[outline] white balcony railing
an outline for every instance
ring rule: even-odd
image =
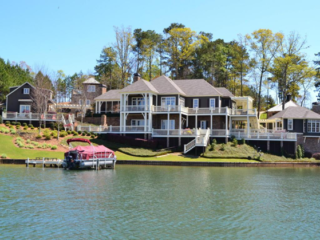
[[[233,109],[235,108],[231,109],[230,114],[233,115],[257,115],[256,109]]]
[[[36,121],[40,119],[42,120],[49,121],[61,121],[62,119],[62,114],[58,114],[40,113],[27,113],[9,112],[4,112],[3,111],[2,116],[4,120],[26,120],[30,121],[31,120]]]
[[[121,106],[121,111],[135,112],[148,111],[149,109],[149,105],[127,105],[125,106]]]
[[[233,129],[229,131],[229,135],[232,136],[236,137],[238,139],[264,139],[279,140],[283,139],[292,140],[296,140],[297,138],[297,133],[293,133],[281,131],[276,131],[261,129],[251,129],[249,132],[245,129]]]

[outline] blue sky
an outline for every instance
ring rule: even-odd
[[[25,61],[32,66],[44,66],[55,71],[61,69],[67,74],[72,74],[81,70],[85,73],[92,72],[103,46],[111,44],[115,40],[113,26],[129,26],[133,29],[138,28],[145,30],[151,29],[160,32],[173,22],[182,23],[193,30],[213,33],[214,38],[221,38],[228,42],[237,38],[238,33],[244,35],[260,28],[268,28],[275,32],[279,31],[286,34],[294,30],[307,38],[307,42],[310,47],[306,51],[309,60],[314,60],[314,53],[320,52],[320,32],[317,26],[319,18],[320,1],[312,0],[299,1],[295,0],[270,0],[266,1],[252,0],[231,0],[227,1],[203,0],[192,1],[188,0],[169,0],[155,1],[151,0],[145,1],[133,0],[111,1],[57,0],[45,1],[41,0],[17,1],[0,0],[0,57],[14,62]]]

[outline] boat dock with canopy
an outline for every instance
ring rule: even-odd
[[[105,168],[109,168],[114,169],[116,162],[116,157],[113,151],[103,145],[95,146],[88,139],[80,138],[73,138],[67,140],[69,147],[69,151],[65,153],[65,158],[62,165],[65,169],[73,170],[78,169],[96,169],[96,170]],[[89,144],[89,146],[79,146],[73,147],[71,142],[84,142]]]

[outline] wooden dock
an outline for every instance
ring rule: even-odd
[[[39,165],[43,167],[43,168],[48,167],[58,167],[58,168],[62,165],[63,161],[64,160],[52,158],[43,158],[29,159],[29,158],[25,161],[26,167],[29,167],[29,165],[33,165],[33,167],[36,167],[36,165]]]

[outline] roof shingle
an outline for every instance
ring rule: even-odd
[[[299,106],[295,106],[297,107],[289,107],[282,111],[276,114],[269,118],[270,119],[282,118],[303,119],[320,119],[320,114],[318,114],[306,108]]]

